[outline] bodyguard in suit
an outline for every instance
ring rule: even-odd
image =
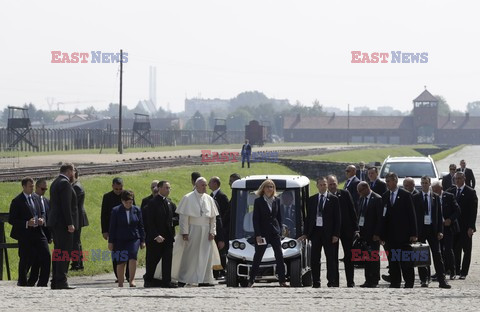
[[[419,192],[416,188],[415,181],[414,179],[410,177],[406,177],[403,182],[403,186],[405,190],[409,192],[413,196],[419,193]]]
[[[437,181],[432,184],[432,190],[439,195],[443,213],[444,227],[443,238],[440,242],[443,253],[444,264],[448,274],[450,274],[450,279],[452,280],[456,278],[455,271],[455,259],[453,247],[454,237],[460,230],[458,219],[460,216],[460,209],[454,195],[448,192],[444,192],[441,183]]]
[[[280,200],[276,195],[276,188],[275,183],[270,179],[266,179],[260,186],[256,193],[259,197],[255,199],[254,204],[253,217],[252,215],[255,237],[255,252],[252,265],[250,272],[248,287],[252,287],[256,277],[262,259],[268,245],[271,245],[276,259],[276,269],[279,279],[279,283],[281,287],[287,287],[285,275],[285,269],[281,244],[281,225],[282,219],[280,207]],[[265,239],[265,245],[263,242]]]
[[[50,208],[47,220],[47,224],[53,236],[54,248],[54,253],[59,251],[62,253],[67,252],[70,256],[73,246],[73,234],[78,224],[78,215],[77,215],[75,198],[72,196],[74,192],[71,182],[74,178],[74,165],[70,163],[66,163],[61,166],[60,171],[60,175],[52,182],[50,190]],[[67,276],[69,260],[62,257],[57,261],[53,261],[52,266],[52,278],[51,289],[73,289],[74,287],[69,286],[67,280]]]
[[[368,183],[363,181],[358,184],[357,189],[360,196],[359,218],[358,222],[360,233],[360,237],[366,240],[367,244],[372,252],[375,251],[378,253],[380,248],[380,240],[382,217],[383,210],[382,197],[371,190]],[[380,256],[377,260],[373,260],[373,255],[370,260],[365,263],[365,282],[359,287],[376,288],[380,279]]]
[[[450,193],[455,194],[457,202],[460,207],[461,215],[459,219],[460,231],[455,238],[454,247],[456,266],[456,274],[461,276],[458,278],[464,280],[468,274],[471,260],[472,242],[472,237],[476,229],[476,224],[478,201],[476,193],[474,189],[466,185],[466,181],[465,174],[459,170],[455,175],[456,187],[452,187],[449,191]],[[461,257],[462,251],[463,249],[463,262]]]
[[[321,268],[321,251],[323,246],[326,257],[328,287],[339,287],[338,245],[341,229],[341,215],[338,197],[328,192],[326,177],[322,177],[317,180],[317,186],[319,193],[310,197],[307,203],[307,213],[305,225],[304,234],[300,239],[310,239],[312,244],[311,253],[311,260],[313,288],[321,288],[320,276]]]
[[[368,175],[368,171],[365,167],[365,163],[362,161],[360,161],[359,164],[359,169],[356,170],[356,177],[361,181],[369,181]]]
[[[110,221],[111,213],[113,208],[122,204],[121,196],[123,189],[123,179],[118,177],[117,177],[112,180],[112,190],[104,195],[102,200],[101,213],[101,228],[102,234],[105,240],[108,240]],[[112,256],[112,261],[113,269],[115,276],[118,280],[117,271],[117,260]],[[128,281],[129,275],[129,269],[127,265],[126,270],[126,278]],[[132,204],[135,205],[135,200]]]
[[[422,176],[421,183],[422,191],[413,196],[414,205],[416,211],[417,225],[419,241],[425,243],[427,240],[430,247],[432,255],[437,278],[440,288],[452,288],[445,280],[445,270],[440,248],[440,241],[443,237],[443,219],[440,201],[440,196],[436,194],[430,189],[431,185],[431,179],[427,176]],[[429,267],[419,267],[418,270],[422,287],[428,287],[428,281],[430,277]]]
[[[174,288],[177,286],[171,283],[172,253],[175,234],[175,226],[179,224],[178,216],[175,212],[176,208],[175,204],[168,199],[171,188],[169,181],[159,181],[157,185],[158,195],[152,198],[146,207],[146,210],[149,217],[147,220],[148,224],[146,235],[146,273],[144,277],[145,282],[143,287],[154,287],[158,286],[166,288]],[[160,282],[154,279],[155,270],[160,260],[162,261],[162,281]]]
[[[374,166],[375,167],[371,167],[368,169],[369,185],[371,190],[377,194],[381,196],[387,191],[387,188],[385,182],[381,181],[378,177],[378,168]]]
[[[344,264],[347,283],[347,287],[355,287],[354,278],[354,267],[352,261],[352,253],[351,248],[353,244],[354,237],[359,235],[358,221],[352,197],[348,191],[338,189],[338,181],[336,175],[329,175],[327,178],[328,188],[329,192],[338,197],[341,217],[341,226],[340,239],[342,244],[344,255]]]
[[[38,262],[40,267],[40,276],[37,286],[47,286],[50,272],[50,256],[47,239],[44,232],[45,212],[38,200],[38,196],[32,196],[34,185],[33,178],[27,177],[21,181],[23,191],[11,201],[9,213],[9,222],[12,226],[12,228],[10,236],[18,241],[18,253],[19,257],[17,286],[34,286],[27,284],[27,270],[32,265],[35,258]]]
[[[82,250],[81,236],[82,228],[89,225],[88,219],[84,205],[85,199],[85,191],[83,187],[78,179],[79,175],[78,169],[75,167],[74,176],[74,183],[72,184],[74,192],[73,194],[76,198],[77,207],[78,215],[78,226],[75,230],[73,240],[73,250],[77,251],[79,255],[82,255],[83,248]],[[78,261],[72,261],[71,266],[71,270],[84,270],[83,260],[84,261],[83,257],[79,257]]]
[[[457,171],[464,173],[465,177],[465,184],[473,189],[475,189],[475,187],[476,183],[474,174],[471,168],[466,168],[466,164],[465,160],[461,160],[460,163],[460,168],[457,169]]]
[[[356,173],[356,167],[353,165],[349,165],[345,170],[346,177],[347,179],[344,185],[344,189],[349,191],[352,197],[355,207],[356,212],[358,212],[358,202],[359,196],[357,190],[357,186],[360,181],[355,175]]]
[[[219,177],[216,176],[211,178],[208,185],[212,192],[210,195],[215,201],[220,215],[222,225],[221,229],[217,228],[217,232],[216,241],[219,252],[220,253],[221,263],[224,270],[215,270],[214,275],[216,279],[224,279],[226,275],[226,257],[228,252],[229,244],[230,213],[230,204],[227,196],[222,191],[220,188],[221,182]]]
[[[46,198],[44,196],[48,188],[46,179],[43,178],[36,181],[35,186],[35,191],[32,195],[39,203],[41,208],[44,212],[45,219],[42,229],[47,239],[48,244],[52,243],[51,233],[46,225],[46,216],[48,212],[49,208],[49,200]],[[42,264],[39,257],[32,259],[30,271],[27,283],[28,286],[33,286],[36,284],[39,286],[47,286],[47,284],[38,283],[40,271]],[[51,257],[50,252],[48,249],[48,274],[49,276],[51,265]],[[43,269],[47,268],[45,265]],[[48,276],[46,280],[48,283]]]
[[[150,195],[142,199],[141,205],[140,207],[142,212],[142,216],[144,224],[144,228],[146,233],[148,232],[147,230],[148,224],[147,219],[148,221],[147,211],[146,209],[149,202],[158,194],[158,190],[157,186],[159,182],[159,180],[153,180],[150,185],[151,193]]]
[[[387,192],[383,194],[382,201],[384,208],[383,214],[381,236],[387,246],[389,253],[390,277],[391,281],[390,288],[400,288],[401,282],[401,273],[405,281],[405,288],[413,288],[415,276],[413,266],[407,261],[392,261],[392,251],[398,252],[398,250],[403,251],[406,245],[413,242],[416,242],[418,237],[416,217],[413,203],[412,196],[408,191],[398,188],[398,177],[395,173],[391,172],[386,175]]]
[[[456,165],[454,164],[450,164],[449,167],[449,174],[443,177],[442,180],[442,187],[445,192],[453,186],[455,186],[455,181]]]

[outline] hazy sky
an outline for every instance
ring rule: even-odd
[[[48,108],[46,97],[53,97],[58,102],[83,102],[75,105],[65,105],[64,109],[85,108],[91,105],[103,110],[111,102],[118,102],[119,64],[51,64],[51,51],[56,50],[69,53],[99,51],[110,53],[122,49],[128,53],[128,63],[124,64],[124,104],[132,109],[140,99],[149,98],[149,65],[157,66],[157,105],[175,112],[184,110],[184,97],[220,98],[229,99],[244,91],[258,90],[269,96],[310,105],[316,98],[324,105],[346,109],[347,105],[376,107],[388,105],[404,111],[412,108],[412,100],[424,90],[424,84],[432,94],[443,95],[453,109],[464,110],[468,102],[480,100],[480,27],[478,14],[480,7],[479,1],[313,1],[253,0],[123,1],[17,1],[0,2],[0,108],[31,102],[38,107]],[[352,64],[351,51],[370,52],[428,52],[428,63],[400,64]]]

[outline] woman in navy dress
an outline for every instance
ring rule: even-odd
[[[139,207],[133,205],[134,195],[132,191],[124,190],[121,195],[122,204],[113,208],[110,220],[108,244],[109,250],[113,251],[112,257],[116,257],[117,263],[118,286],[123,287],[125,267],[128,261],[130,287],[135,287],[135,274],[137,262],[137,255],[139,247],[143,249],[145,246],[145,234],[141,211]]]

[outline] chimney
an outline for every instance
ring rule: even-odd
[[[465,117],[466,121],[470,120],[469,119],[469,114],[470,113],[466,112]]]

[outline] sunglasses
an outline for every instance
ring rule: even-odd
[[[44,191],[48,190],[48,188],[41,188],[42,191]]]

